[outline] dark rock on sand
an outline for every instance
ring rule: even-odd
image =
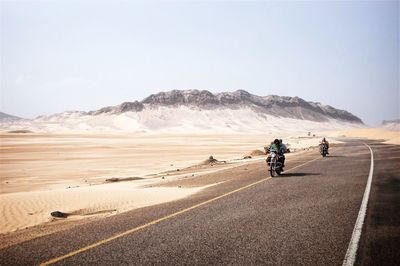
[[[111,177],[113,178],[109,178],[104,181],[107,183],[112,182],[116,182],[129,181],[140,180],[144,178],[138,177],[129,177],[123,178]]]
[[[66,218],[69,216],[67,215],[69,214],[58,211],[53,211],[52,213],[51,211],[51,216],[58,218]]]
[[[212,164],[210,165],[221,163],[226,163],[226,161],[220,161],[216,159],[212,156],[210,156],[207,161],[206,159],[203,164]]]

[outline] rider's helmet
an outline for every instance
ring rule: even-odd
[[[326,141],[325,136],[322,141],[325,142]]]
[[[279,143],[282,144],[282,139],[279,139]]]
[[[274,142],[274,144],[279,145],[280,143],[281,142],[277,139],[275,139]]]

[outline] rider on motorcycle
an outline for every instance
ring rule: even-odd
[[[284,167],[285,159],[284,152],[286,152],[286,147],[283,143],[282,145],[282,140],[275,139],[274,142],[272,142],[268,149],[271,152],[276,152],[278,156],[280,162],[282,162],[282,167]]]
[[[282,139],[279,139],[280,144],[281,146],[281,150],[282,154],[286,153],[287,151],[287,147],[282,141]]]
[[[324,137],[321,142],[322,145],[326,145],[327,152],[325,153],[329,154],[329,143],[326,139],[325,137]]]

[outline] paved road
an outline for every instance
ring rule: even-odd
[[[319,157],[313,152],[287,162],[287,169],[297,167],[278,178],[266,179],[268,174],[264,163],[240,167],[224,172],[225,182],[186,199],[136,210],[54,234],[42,237],[0,250],[0,265],[37,264],[75,251],[126,231],[178,212],[247,185],[264,180],[249,187],[186,211],[139,230],[73,255],[55,263],[65,265],[91,265],[196,264],[202,265],[217,264],[325,265],[341,265],[349,243],[365,189],[371,162],[369,149],[357,140],[342,146],[331,149],[331,156],[308,162]],[[369,206],[359,248],[358,265],[400,265],[400,258],[398,254],[400,235],[400,186],[400,148],[375,142],[369,142],[375,154],[375,166]]]
[[[359,251],[359,255],[355,265],[400,265],[400,146],[375,143],[370,146],[374,148],[375,168],[370,197],[369,208],[360,242]]]

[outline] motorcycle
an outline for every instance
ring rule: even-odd
[[[272,178],[273,177],[277,175],[281,175],[282,171],[283,171],[282,162],[279,161],[279,157],[278,154],[274,151],[273,150],[270,154],[270,160],[267,159],[267,163],[269,167],[269,171]]]
[[[322,157],[326,157],[328,149],[327,145],[326,144],[322,144],[321,142],[320,147],[320,155],[321,153]]]

